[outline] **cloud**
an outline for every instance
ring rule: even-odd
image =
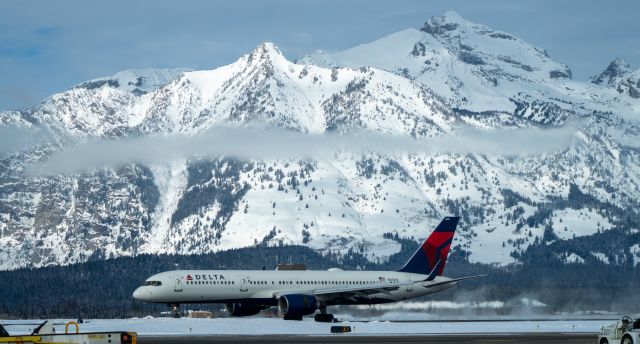
[[[545,129],[536,128],[483,130],[464,127],[454,134],[417,140],[411,137],[369,132],[348,135],[328,134],[310,135],[283,129],[266,129],[262,127],[216,127],[195,136],[178,135],[164,136],[152,136],[114,140],[89,140],[83,143],[65,148],[53,154],[45,161],[34,163],[26,168],[29,175],[52,175],[78,172],[107,166],[116,167],[135,162],[149,164],[199,157],[213,158],[223,156],[245,159],[265,160],[295,158],[330,158],[337,152],[365,153],[376,152],[387,154],[435,154],[446,153],[518,156],[553,152],[569,147],[578,128],[575,122],[559,128]]]
[[[0,127],[0,155],[9,152],[23,151],[47,141],[49,137],[46,131],[39,129],[34,129],[19,127]]]

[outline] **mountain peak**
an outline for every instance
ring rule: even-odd
[[[616,82],[615,80],[631,72],[631,66],[624,60],[620,58],[617,58],[613,61],[612,61],[604,71],[598,75],[591,77],[590,79],[592,83],[600,85],[604,84],[611,85]]]
[[[263,61],[268,60],[273,61],[284,60],[286,59],[280,50],[274,43],[270,42],[264,42],[256,47],[249,55],[249,62],[256,61]]]
[[[438,17],[432,17],[427,20],[420,30],[433,35],[439,35],[449,31],[453,31],[457,29],[461,26],[465,26],[471,23],[470,22],[461,17],[457,12],[450,10],[445,12],[442,16]]]
[[[443,21],[451,23],[460,23],[462,24],[468,22],[460,16],[458,12],[451,10],[449,10],[444,13],[442,17],[441,17]]]

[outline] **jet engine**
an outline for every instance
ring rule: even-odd
[[[228,314],[232,316],[248,316],[258,314],[262,310],[268,308],[268,306],[239,302],[235,302],[233,303],[229,303],[225,304],[225,309]]]
[[[318,307],[316,298],[312,295],[294,294],[282,295],[278,300],[278,305],[280,313],[284,315],[285,319],[301,320],[302,316],[314,313]]]

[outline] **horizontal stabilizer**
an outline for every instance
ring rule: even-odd
[[[477,275],[462,277],[463,278],[452,279],[445,281],[435,283],[431,283],[426,285],[423,285],[423,287],[428,288],[435,287],[433,286],[443,285],[451,283],[469,279],[473,279],[481,277],[488,276],[485,274],[481,274],[483,275]],[[424,282],[428,281],[428,279],[425,279]]]

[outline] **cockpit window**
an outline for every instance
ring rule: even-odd
[[[160,286],[163,284],[159,281],[145,281],[144,286]]]

